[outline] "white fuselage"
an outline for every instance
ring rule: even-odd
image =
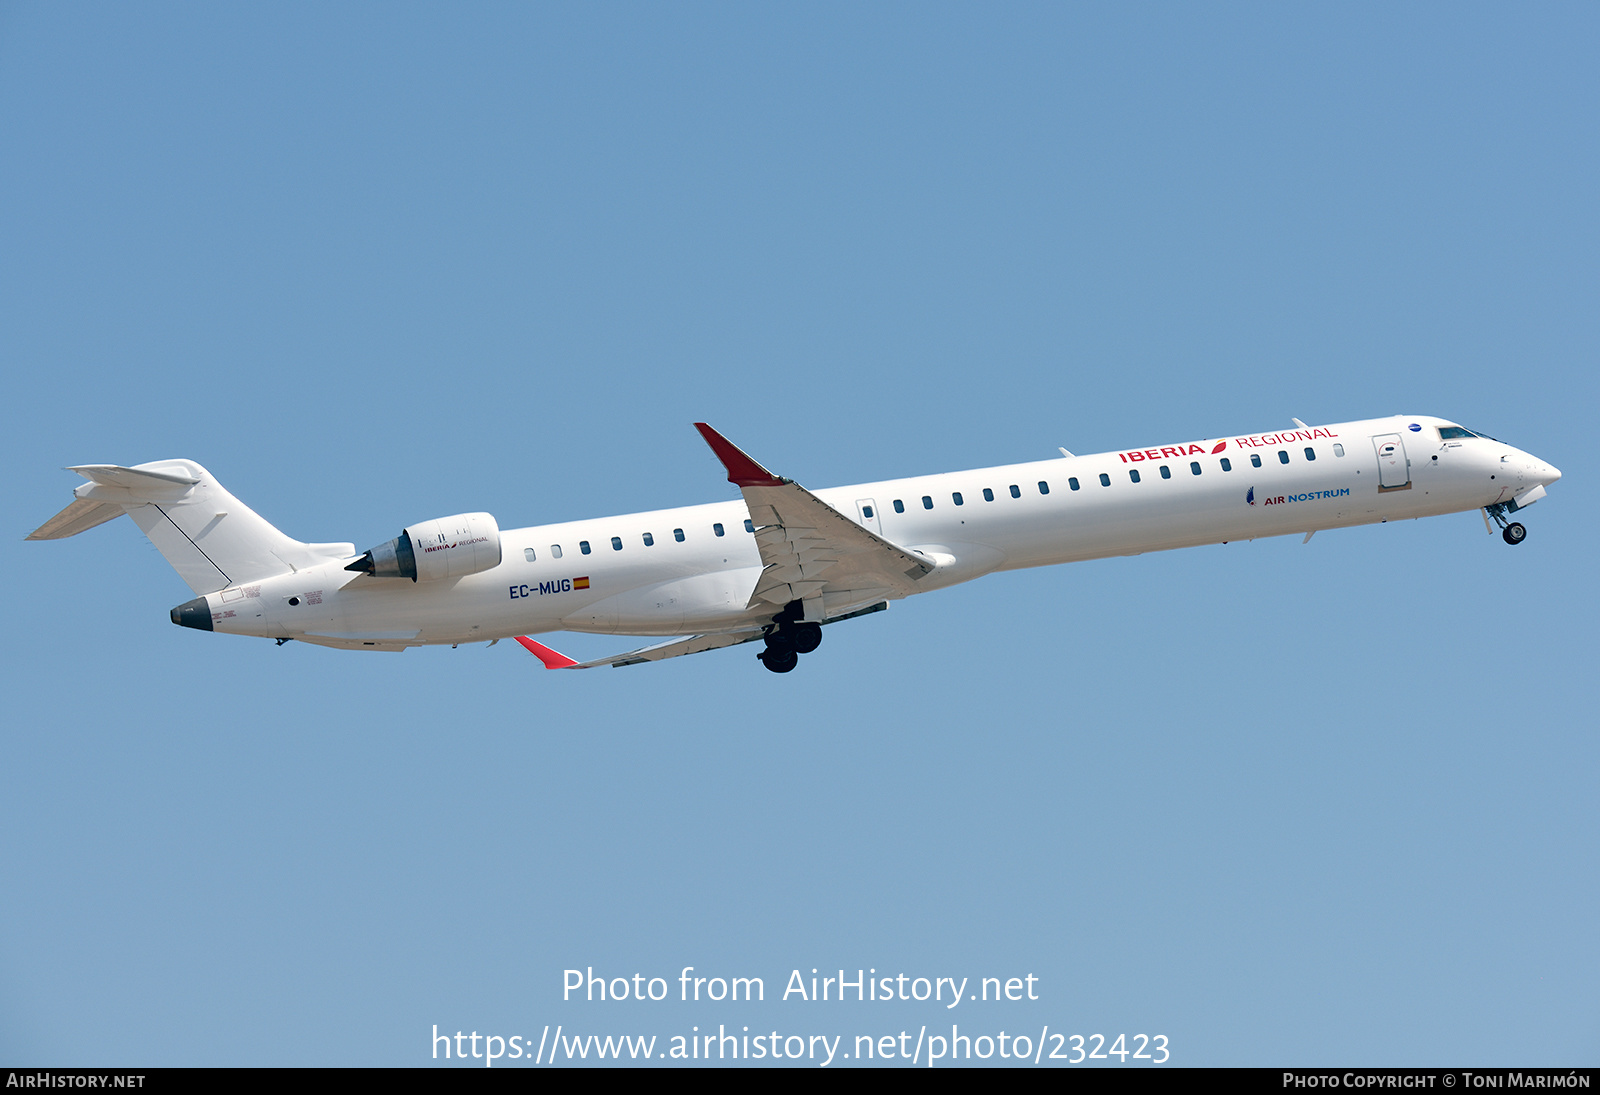
[[[1529,454],[1488,438],[1442,439],[1440,418],[1398,416],[815,490],[829,506],[888,540],[938,562],[917,590],[944,588],[991,572],[1457,512],[1509,502],[1559,478],[1559,472]],[[423,582],[353,573],[338,560],[207,595],[217,631],[296,639],[354,648],[468,642],[559,630],[663,636],[742,628],[771,617],[772,606],[746,607],[763,567],[743,499],[725,502],[501,531],[502,561],[490,570],[457,579]],[[827,602],[829,617],[861,606],[847,598]]]

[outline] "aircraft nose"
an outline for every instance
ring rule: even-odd
[[[1513,473],[1519,482],[1528,486],[1546,486],[1557,481],[1562,477],[1562,473],[1554,466],[1526,451],[1508,447],[1508,451],[1501,458],[1501,462],[1508,472]]]
[[[1545,486],[1553,483],[1561,478],[1561,472],[1553,466],[1529,454],[1527,458],[1524,473],[1527,479],[1538,485]]]

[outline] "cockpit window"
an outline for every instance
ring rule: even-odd
[[[1477,438],[1489,440],[1497,440],[1487,435],[1458,426],[1443,426],[1438,429],[1441,440],[1452,440],[1468,438]]]

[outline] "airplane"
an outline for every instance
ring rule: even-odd
[[[294,541],[234,498],[200,465],[190,460],[70,468],[85,479],[72,503],[26,538],[64,539],[127,513],[198,596],[170,610],[173,623],[193,629],[358,650],[391,651],[513,638],[549,668],[620,667],[760,641],[758,659],[770,672],[787,673],[820,644],[823,626],[881,611],[893,600],[962,583],[998,571],[1297,533],[1308,542],[1317,531],[1479,509],[1512,546],[1524,541],[1526,528],[1507,519],[1542,498],[1561,473],[1546,462],[1484,434],[1439,418],[1405,415],[1311,427],[1295,418],[1293,428],[1077,456],[1062,448],[1060,458],[812,491],[770,472],[704,422],[694,424],[743,496],[738,500],[503,531],[489,513],[468,513],[421,522],[363,553],[350,544]],[[558,630],[671,638],[610,657],[578,663],[528,636]]]

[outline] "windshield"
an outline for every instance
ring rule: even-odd
[[[1457,426],[1440,426],[1438,430],[1441,440],[1448,440],[1471,438],[1478,438],[1490,440],[1497,440],[1488,435]]]

